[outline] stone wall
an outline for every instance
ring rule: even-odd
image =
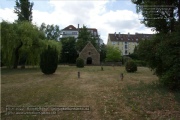
[[[84,48],[79,54],[79,57],[83,59],[86,66],[87,60],[87,58],[90,57],[92,58],[92,65],[100,65],[100,55],[98,51],[96,49],[91,43],[92,42],[88,42],[88,43]]]

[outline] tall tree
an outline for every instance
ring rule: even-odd
[[[105,62],[107,50],[107,46],[103,43],[100,47],[100,60],[101,62]]]
[[[16,13],[18,17],[18,21],[27,21],[31,22],[32,20],[32,16],[33,18],[32,13],[32,8],[34,4],[32,3],[34,2],[29,2],[29,0],[16,0],[16,4],[14,12]]]
[[[42,23],[40,27],[40,30],[44,32],[45,33],[46,39],[50,40],[54,40],[59,41],[60,39],[60,30],[58,25],[47,25],[44,23]]]
[[[76,43],[76,48],[78,52],[82,51],[82,50],[88,42],[89,41],[93,44],[96,49],[97,49],[97,42],[96,44],[97,38],[90,33],[86,27],[87,26],[82,26],[84,27],[79,30],[78,41]]]
[[[77,56],[78,58],[77,52],[75,47],[76,41],[77,40],[73,37],[70,37],[66,38],[62,38],[61,41],[62,45],[61,58],[61,62],[64,63],[75,63],[76,61]]]

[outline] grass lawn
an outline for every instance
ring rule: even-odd
[[[85,66],[85,68],[77,68],[74,66],[65,66],[61,65],[63,66],[59,66],[55,74],[51,75],[45,75],[41,73],[40,69],[36,68],[19,69],[15,70],[2,68],[1,73],[1,118],[5,120],[39,120],[43,119],[50,120],[67,120],[65,119],[72,120],[76,119],[79,120],[123,120],[132,120],[130,119],[139,120],[151,119],[156,120],[162,119],[179,120],[180,118],[180,92],[171,92],[164,89],[156,83],[158,79],[148,68],[144,67],[138,67],[138,71],[135,73],[127,73],[124,67],[117,67],[105,66],[102,72],[100,66]],[[23,107],[28,107],[32,106],[37,107],[70,107],[89,106],[91,111],[59,111],[55,114],[49,115],[30,115],[32,114],[20,115],[12,114],[6,115],[6,106]],[[120,81],[120,73],[124,73],[124,79]],[[79,70],[82,76],[79,79],[76,75]]]

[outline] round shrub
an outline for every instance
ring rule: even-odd
[[[41,71],[45,74],[52,74],[56,71],[58,63],[58,53],[56,49],[52,48],[49,46],[48,45],[48,49],[44,50],[41,55],[40,58],[40,65]]]
[[[127,61],[125,67],[127,72],[133,72],[137,71],[137,66],[135,62],[131,60],[129,61]]]
[[[76,66],[80,68],[84,67],[84,60],[81,58],[77,58],[76,61]]]

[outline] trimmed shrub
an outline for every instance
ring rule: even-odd
[[[127,61],[125,67],[127,72],[133,72],[137,71],[137,66],[135,62],[131,60],[129,61]]]
[[[58,53],[56,49],[52,48],[49,46],[48,45],[48,49],[44,50],[41,55],[40,58],[40,65],[41,71],[45,74],[52,74],[56,71],[58,63]]]
[[[77,58],[76,61],[76,66],[80,68],[83,68],[84,66],[84,60],[81,58]]]

